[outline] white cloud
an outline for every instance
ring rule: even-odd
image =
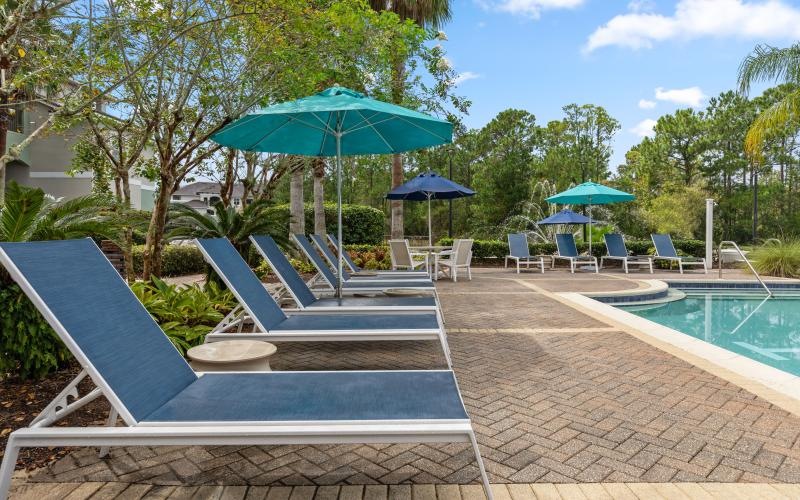
[[[652,109],[656,107],[657,103],[654,101],[649,100],[645,99],[640,99],[638,103],[638,107],[642,109]]]
[[[655,133],[653,130],[657,122],[656,120],[647,118],[643,120],[636,125],[629,131],[640,137],[653,137]]]
[[[655,89],[655,98],[660,101],[665,101],[680,105],[694,107],[698,107],[707,96],[702,91],[699,86],[694,86],[682,89],[666,89],[659,87]]]
[[[471,71],[466,71],[458,74],[453,81],[453,84],[457,86],[458,85],[469,80],[477,79],[483,76],[479,74]]]
[[[651,0],[631,0],[628,4],[628,9],[633,12],[651,11],[655,9],[655,3]]]
[[[495,10],[528,17],[538,19],[544,10],[565,9],[570,9],[578,7],[585,3],[585,0],[476,0],[476,3],[487,10]]]
[[[780,0],[678,0],[674,13],[670,16],[641,11],[640,2],[632,1],[630,12],[613,17],[609,22],[595,30],[589,37],[584,47],[586,53],[606,46],[617,46],[632,49],[651,48],[654,43],[671,39],[693,39],[703,37],[735,37],[749,39],[800,39],[800,10]]]

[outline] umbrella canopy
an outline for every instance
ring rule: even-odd
[[[556,204],[566,204],[589,205],[589,252],[591,256],[592,246],[591,230],[592,226],[591,213],[591,205],[601,205],[635,200],[635,196],[631,194],[600,184],[592,182],[586,182],[577,186],[547,198],[546,201]]]
[[[475,191],[471,190],[433,172],[429,171],[418,175],[407,182],[391,190],[386,196],[387,199],[394,200],[400,200],[423,201],[430,199],[451,199],[476,195]]]
[[[429,245],[432,245],[431,210],[430,200],[435,199],[451,199],[476,195],[476,192],[452,181],[433,172],[429,171],[417,176],[405,183],[391,190],[386,196],[387,199],[394,200],[428,201],[428,215]]]
[[[592,182],[586,182],[577,186],[547,198],[547,202],[561,204],[600,205],[635,200],[635,196],[631,194],[600,184]]]
[[[311,156],[335,156],[337,177],[338,267],[337,296],[342,296],[341,281],[343,263],[342,240],[342,156],[349,155],[398,153],[452,142],[452,123],[395,105],[375,100],[355,91],[342,87],[334,86],[315,95],[267,107],[232,122],[212,136],[212,140],[222,145],[241,150],[270,152]]]
[[[308,97],[273,105],[247,115],[229,124],[211,137],[215,142],[235,149],[313,156],[341,156],[368,154],[391,154],[449,143],[452,139],[452,123],[416,111],[373,99],[355,91],[337,86]],[[341,135],[340,152],[337,152],[336,137]]]
[[[576,213],[568,209],[564,209],[553,215],[539,221],[535,224],[542,225],[574,224],[586,224],[590,222],[589,218],[581,214]]]

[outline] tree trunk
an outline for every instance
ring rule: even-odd
[[[325,207],[324,206],[324,186],[325,164],[323,158],[315,158],[313,169],[313,187],[314,209],[314,230],[315,234],[322,235],[326,235]]]
[[[5,155],[7,144],[7,136],[9,120],[7,111],[0,111],[0,155]],[[6,178],[6,162],[2,162],[0,165],[0,206],[4,205]],[[6,104],[7,100],[4,92],[2,102]]]
[[[393,62],[392,75],[392,99],[394,104],[402,104],[404,95],[405,73],[405,59],[399,58]],[[390,202],[391,212],[391,239],[402,239],[404,234],[403,202],[399,200],[394,200]],[[403,162],[402,155],[396,153],[392,158],[391,176],[392,188],[399,186],[404,182]]]
[[[130,185],[129,178],[129,172],[126,168],[118,172],[119,179],[121,186],[121,201],[126,209],[130,209],[131,207]]]
[[[303,191],[303,183],[305,162],[303,158],[298,157],[294,157],[290,160],[294,163],[291,167],[290,194],[290,225],[289,230],[291,234],[305,234],[305,221]]]
[[[160,188],[156,197],[146,238],[144,254],[143,255],[144,264],[143,269],[143,280],[150,280],[151,276],[161,277],[161,272],[164,235],[168,211],[169,203],[172,192],[173,182],[168,178],[162,176]]]
[[[220,191],[220,195],[223,206],[227,208],[231,206],[235,177],[235,170],[234,168],[237,151],[234,149],[228,149],[225,154],[225,176],[222,183]]]
[[[402,239],[404,235],[403,200],[393,200],[390,202],[391,212],[391,239]],[[402,184],[404,179],[402,160],[402,156],[397,154],[392,157],[392,189]]]

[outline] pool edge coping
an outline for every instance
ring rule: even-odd
[[[554,296],[567,305],[617,328],[626,333],[750,392],[800,417],[800,377],[791,374],[667,327],[607,304],[598,301],[581,292],[555,292]]]

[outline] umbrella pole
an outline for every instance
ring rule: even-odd
[[[427,196],[428,200],[428,219],[429,241],[429,246],[432,246],[432,232],[431,211],[431,198],[432,194],[428,192]]]
[[[591,202],[588,207],[589,209],[589,232],[588,236],[589,242],[589,255],[591,258],[592,254],[592,207]]]
[[[336,158],[337,180],[337,232],[338,244],[337,253],[338,257],[337,268],[337,277],[336,296],[341,299],[343,295],[342,290],[343,252],[342,207],[342,170],[341,139],[342,135],[341,128],[341,117],[337,116],[337,127],[335,135],[336,139]]]

